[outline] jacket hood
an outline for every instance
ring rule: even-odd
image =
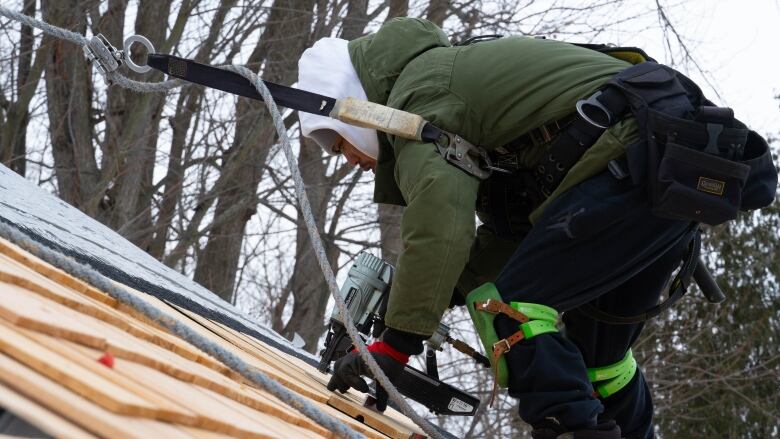
[[[367,99],[348,52],[348,41],[336,38],[322,38],[310,48],[304,51],[299,61],[298,88],[338,99],[351,97],[363,100]],[[379,149],[377,135],[375,130],[347,124],[333,118],[302,112],[298,112],[302,134],[312,139],[329,154],[334,154],[333,148],[341,136],[355,147],[372,158],[377,158]]]
[[[421,54],[433,48],[451,46],[445,33],[435,25],[427,20],[414,18],[396,18],[386,23],[375,33],[354,40],[349,43],[350,56],[367,96],[370,101],[384,105],[397,78],[407,64]]]

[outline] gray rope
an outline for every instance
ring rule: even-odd
[[[307,416],[344,437],[363,437],[333,418],[320,411],[306,400],[275,382],[259,371],[254,370],[233,354],[210,342],[177,321],[173,321],[158,310],[113,285],[96,272],[70,259],[39,246],[28,239],[16,242],[46,255],[52,263],[104,290],[116,299],[131,306],[221,361],[226,365],[254,383],[259,385]],[[437,431],[408,404],[369,353],[358,332],[345,303],[341,299],[335,276],[327,258],[296,161],[283,119],[268,89],[258,75],[243,66],[227,66],[223,68],[242,75],[252,83],[263,98],[270,112],[292,174],[299,203],[319,264],[348,333],[359,353],[379,384],[383,386],[392,400],[400,407],[402,412],[411,419],[432,438],[439,439],[443,436]],[[88,41],[81,35],[43,22],[0,6],[0,14],[41,30],[51,35],[84,46]],[[145,83],[132,80],[115,71],[108,76],[116,84],[138,92],[165,92],[183,84],[176,80],[155,83]],[[0,228],[0,233],[22,235],[4,224]]]
[[[80,34],[44,22],[2,6],[0,6],[0,15],[10,19],[18,21],[25,25],[39,29],[55,38],[64,39],[80,46],[86,46],[88,42],[87,38]],[[107,74],[109,80],[125,88],[138,92],[148,93],[149,92],[166,92],[184,84],[179,80],[170,80],[162,82],[153,83],[136,81],[128,78],[115,71]]]

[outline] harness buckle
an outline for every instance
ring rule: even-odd
[[[607,129],[612,123],[612,114],[597,98],[602,95],[602,91],[598,91],[586,99],[580,100],[576,103],[576,108],[577,112],[585,121],[594,126],[601,129]],[[596,109],[601,111],[606,119],[606,122],[602,123],[587,115],[587,111],[589,107],[593,107]]]
[[[511,346],[506,338],[504,338],[494,343],[493,346],[494,353],[496,352],[498,348],[506,347],[504,348],[506,349],[502,351],[501,354],[508,352],[511,350]]]
[[[474,145],[458,135],[442,131],[439,137],[434,143],[438,152],[446,161],[480,180],[484,180],[488,178],[492,175],[492,171],[497,170],[493,165],[491,160],[487,152],[484,148]],[[503,172],[510,172],[502,169]]]

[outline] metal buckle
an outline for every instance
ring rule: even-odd
[[[603,92],[598,91],[586,99],[580,100],[576,103],[576,108],[577,112],[585,121],[598,128],[602,129],[606,129],[612,124],[612,113],[597,99]],[[589,117],[584,110],[586,110],[585,106],[591,106],[603,112],[606,117],[607,121],[606,125],[603,125]]]
[[[507,349],[501,353],[505,353],[511,351],[511,346],[506,338],[503,339],[498,341],[493,344],[493,351],[495,352],[497,348],[497,346],[499,346],[503,343],[506,348]]]
[[[480,311],[487,312],[493,314],[497,314],[501,312],[499,311],[494,311],[490,309],[491,306],[494,301],[493,299],[488,299],[487,301],[483,302],[480,308],[479,309]]]

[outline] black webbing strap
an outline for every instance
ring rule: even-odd
[[[628,103],[623,95],[616,88],[608,87],[584,100],[578,102],[576,117],[553,141],[546,154],[537,165],[535,172],[540,190],[544,196],[550,196],[571,169],[604,132],[609,127],[621,119],[628,108]]]
[[[701,239],[699,230],[694,230],[693,236],[689,245],[689,249],[682,266],[669,287],[670,292],[668,298],[661,303],[640,314],[629,316],[621,316],[608,313],[600,310],[590,303],[582,305],[578,309],[588,316],[599,321],[610,324],[633,324],[640,323],[657,316],[672,306],[685,295],[695,270],[700,263],[699,257],[701,245]]]
[[[170,76],[252,99],[262,100],[261,96],[253,85],[245,78],[239,74],[215,67],[198,63],[194,61],[169,55],[157,54],[148,54],[148,65]],[[336,102],[336,99],[303,90],[264,81],[277,104],[287,108],[328,117]]]

